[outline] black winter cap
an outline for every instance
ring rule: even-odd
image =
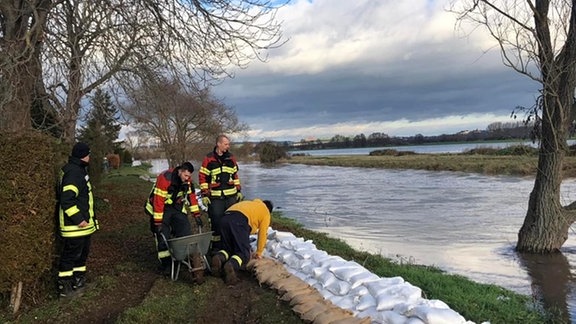
[[[81,159],[89,155],[90,154],[90,150],[89,146],[85,143],[81,142],[79,142],[75,144],[72,150],[72,156],[77,158]]]

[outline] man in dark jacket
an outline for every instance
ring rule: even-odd
[[[208,208],[208,213],[213,233],[212,240],[212,249],[213,253],[218,252],[222,247],[220,227],[220,223],[225,211],[236,202],[243,200],[238,172],[238,165],[234,156],[229,152],[230,144],[229,138],[225,135],[219,135],[216,140],[216,145],[212,152],[208,153],[203,160],[202,165],[198,173],[203,205]]]
[[[61,170],[60,174],[59,207],[59,234],[62,239],[63,247],[60,257],[58,271],[58,292],[60,297],[71,297],[85,288],[86,276],[86,263],[89,253],[91,236],[98,228],[98,223],[94,213],[94,200],[88,174],[86,169],[90,160],[90,149],[87,144],[79,142],[74,145],[68,163]]]
[[[159,174],[151,191],[145,207],[147,213],[150,217],[151,230],[154,235],[157,245],[158,258],[160,262],[159,272],[166,274],[170,270],[171,262],[171,256],[165,240],[172,238],[187,236],[192,234],[191,225],[187,216],[188,212],[192,213],[196,224],[201,227],[203,225],[193,183],[191,181],[191,177],[195,167],[189,162],[184,162],[180,166],[166,170]]]

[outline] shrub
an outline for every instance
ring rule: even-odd
[[[271,142],[263,142],[258,145],[258,149],[261,163],[273,163],[282,158],[286,158],[286,152],[284,148],[275,144]]]
[[[43,293],[36,288],[43,285],[39,281],[48,275],[52,266],[54,247],[54,233],[56,226],[55,217],[57,172],[59,163],[64,159],[64,149],[56,144],[53,138],[37,133],[26,133],[22,134],[0,134],[0,196],[3,200],[0,206],[0,228],[2,232],[0,239],[0,292],[2,296],[9,295],[12,287],[22,282],[24,287],[22,295],[30,300],[35,300]]]
[[[413,151],[400,151],[393,149],[384,149],[382,150],[378,150],[372,151],[368,154],[371,156],[397,156],[412,155],[417,154]]]

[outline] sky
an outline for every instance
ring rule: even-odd
[[[362,133],[367,136],[376,132],[399,136],[452,134],[464,130],[485,129],[492,122],[515,122],[510,113],[518,106],[531,107],[538,93],[538,84],[503,65],[500,52],[486,30],[457,29],[455,15],[446,11],[448,0],[375,1],[371,0],[296,0],[279,10],[277,18],[283,22],[283,33],[288,42],[279,48],[269,50],[267,62],[254,61],[245,69],[234,70],[235,77],[213,88],[213,92],[235,111],[239,119],[251,127],[248,140],[259,141],[264,140],[299,141],[303,139],[327,139],[335,135],[352,136]]]

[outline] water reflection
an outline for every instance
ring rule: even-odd
[[[569,310],[567,298],[574,286],[574,277],[570,270],[570,265],[566,256],[562,253],[557,253],[545,255],[526,254],[520,253],[518,254],[521,265],[527,272],[531,279],[531,287],[534,298],[540,302],[544,308],[558,315],[564,322],[568,323],[576,318],[574,309]]]

